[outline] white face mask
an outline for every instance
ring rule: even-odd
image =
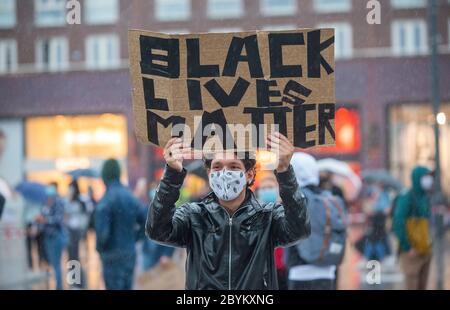
[[[427,191],[431,189],[432,189],[433,183],[433,177],[430,175],[425,175],[420,179],[420,183],[423,190]]]
[[[211,172],[209,176],[209,182],[212,189],[218,198],[225,201],[230,201],[236,199],[242,191],[247,185],[246,177],[244,172],[240,170],[238,171],[234,171],[223,169],[223,170]]]

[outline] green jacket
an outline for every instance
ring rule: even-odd
[[[412,188],[401,194],[399,196],[396,201],[393,219],[393,230],[399,240],[400,250],[403,252],[409,251],[411,247],[408,240],[406,229],[406,222],[409,217],[413,216],[417,217],[430,218],[430,205],[426,193],[422,188],[420,184],[420,179],[431,172],[428,168],[421,166],[416,166],[412,171],[411,176],[412,184]],[[412,215],[413,202],[415,201],[416,207],[416,213]]]

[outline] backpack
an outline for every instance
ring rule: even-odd
[[[417,214],[417,198],[413,191],[410,194],[411,198],[411,202],[408,214],[406,221],[406,229],[408,240],[412,247],[421,255],[430,255],[431,251],[432,244],[429,231],[429,220],[424,217],[419,217]]]
[[[297,252],[302,261],[308,264],[327,266],[334,265],[340,265],[343,259],[346,241],[346,227],[345,212],[342,205],[342,201],[330,193],[325,191],[316,193],[307,188],[302,189],[308,201],[307,206],[309,212],[311,225],[311,235],[306,239],[296,245]]]

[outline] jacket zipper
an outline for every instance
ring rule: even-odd
[[[231,216],[229,214],[227,210],[219,204],[219,205],[226,213],[229,219],[229,259],[228,263],[229,267],[228,282],[228,290],[232,290],[231,281],[232,267],[231,269],[232,261],[232,255],[231,257],[232,249],[232,240],[231,242],[232,236],[232,229],[233,217],[238,213],[239,209]]]
[[[229,217],[229,273],[228,278],[229,284],[228,289],[231,290],[231,274],[232,256],[232,221],[232,217]]]

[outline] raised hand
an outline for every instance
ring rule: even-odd
[[[291,142],[283,135],[278,132],[275,132],[267,137],[267,144],[269,148],[274,152],[278,154],[278,163],[277,172],[284,172],[288,170],[291,159],[295,150],[295,149]]]
[[[191,157],[191,150],[190,146],[183,144],[183,140],[180,138],[171,138],[167,143],[164,149],[164,158],[168,166],[180,172],[182,171],[183,167],[183,159]]]

